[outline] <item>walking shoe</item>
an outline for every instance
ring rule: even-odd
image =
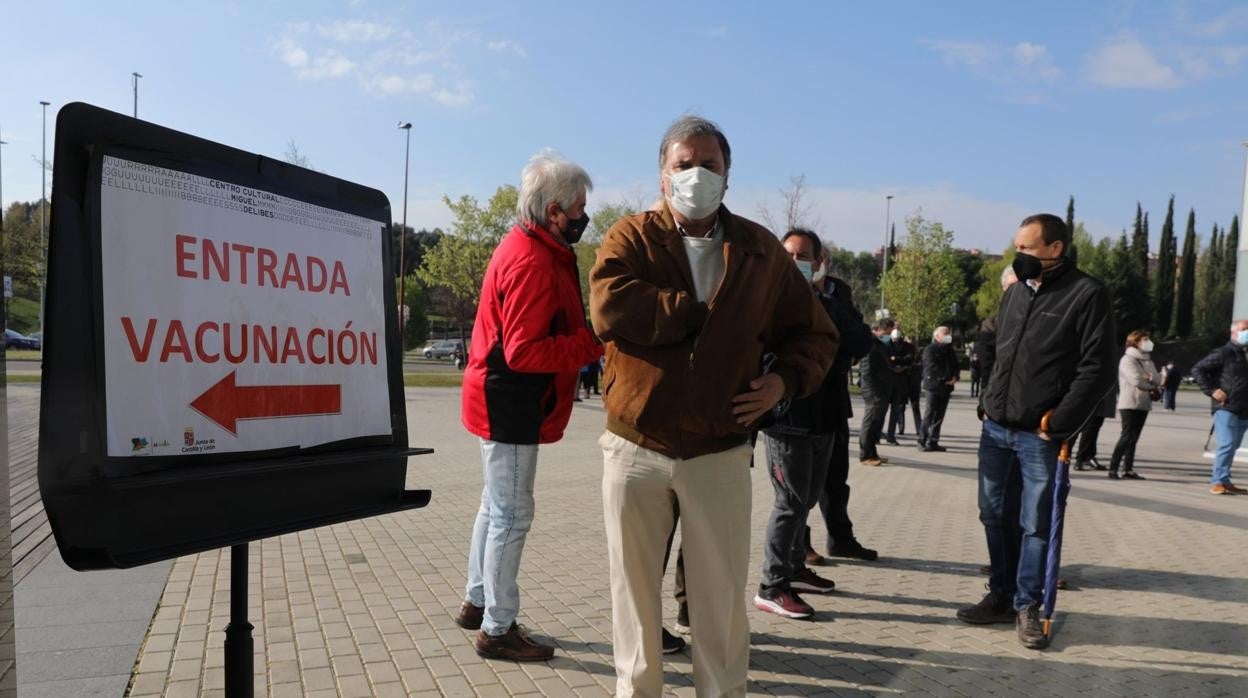
[[[900,442],[894,438],[886,438],[885,443],[895,446],[901,446]]]
[[[1079,461],[1074,464],[1074,470],[1079,471],[1086,471],[1091,469],[1091,466],[1085,461]]]
[[[829,564],[826,558],[810,547],[807,547],[804,558],[805,564],[809,566],[825,566]]]
[[[963,622],[977,625],[1014,622],[1016,617],[1011,601],[1008,597],[1001,596],[989,591],[980,602],[972,606],[959,609],[956,613],[956,617]]]
[[[689,617],[688,604],[685,602],[680,603],[676,623],[674,627],[677,633],[684,635],[691,635],[691,629]]]
[[[454,616],[454,620],[459,627],[468,630],[479,630],[483,621],[484,607],[477,607],[467,600],[462,602],[457,614]]]
[[[852,540],[847,543],[837,543],[832,546],[829,551],[830,555],[839,557],[859,559],[867,561],[874,561],[878,559],[878,552],[872,549],[866,548],[860,544],[857,540]]]
[[[1132,470],[1127,470],[1129,471],[1125,471],[1121,474],[1121,478],[1124,479],[1145,480],[1145,478]]]
[[[916,445],[917,450],[924,452],[926,452],[927,448],[926,444],[922,442],[917,442]]]
[[[1210,493],[1216,495],[1234,495],[1237,493],[1225,484],[1218,483],[1211,486]]]
[[[478,655],[484,658],[522,662],[550,660],[554,655],[554,647],[534,641],[518,624],[513,623],[505,634],[497,636],[488,635],[483,629],[478,632],[475,642],[475,649]]]
[[[680,652],[686,648],[687,644],[683,638],[670,632],[666,628],[662,628],[662,654],[671,654]]]
[[[1100,464],[1098,460],[1094,456],[1091,461],[1095,470],[1102,471],[1108,470],[1106,466]]]
[[[866,466],[877,467],[883,464],[883,460],[878,457],[868,458],[859,460],[861,464]]]
[[[1240,488],[1228,482],[1224,485],[1231,493],[1239,495],[1248,494],[1248,490],[1243,489],[1245,488]]]
[[[833,592],[835,588],[835,584],[832,580],[821,577],[808,568],[803,568],[790,579],[790,588],[796,591],[807,593],[827,594]]]
[[[1018,638],[1021,644],[1027,649],[1045,649],[1049,644],[1049,639],[1045,634],[1040,616],[1041,612],[1040,602],[1034,601],[1024,609],[1018,611],[1016,620]]]
[[[925,450],[929,452],[947,452],[948,449],[938,444],[934,443],[927,445]]]
[[[761,588],[754,598],[755,607],[763,611],[794,619],[805,619],[810,617],[815,611],[794,592],[789,589]]]
[[[1119,475],[1117,471],[1110,470],[1107,475],[1110,480],[1116,480],[1120,479]]]

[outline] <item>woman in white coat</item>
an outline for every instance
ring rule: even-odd
[[[1117,403],[1122,427],[1121,435],[1113,452],[1108,474],[1109,479],[1145,479],[1133,470],[1136,446],[1155,397],[1159,392],[1160,382],[1158,370],[1151,359],[1153,344],[1147,332],[1138,329],[1128,334],[1125,353],[1118,364],[1119,394]]]

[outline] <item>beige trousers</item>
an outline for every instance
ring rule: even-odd
[[[749,445],[687,460],[672,459],[607,432],[598,440],[604,451],[603,501],[611,579],[614,661],[617,673],[617,696],[660,697],[663,689],[661,588],[666,544],[674,522],[673,504],[678,502],[686,574],[696,692],[698,696],[745,696],[749,655],[749,630],[745,598],[750,538],[751,481],[749,467],[752,450]]]

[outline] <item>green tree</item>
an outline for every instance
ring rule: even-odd
[[[1211,310],[1213,317],[1217,318],[1215,328],[1215,334],[1224,335],[1233,318],[1234,293],[1235,279],[1238,256],[1239,226],[1239,219],[1236,215],[1232,220],[1230,227],[1224,237],[1220,259],[1221,269],[1217,291]]]
[[[1158,262],[1153,281],[1153,295],[1156,331],[1159,335],[1170,330],[1174,304],[1177,248],[1173,225],[1174,196],[1170,197],[1166,218],[1164,222],[1159,245]]]
[[[1217,224],[1214,224],[1209,243],[1198,259],[1196,272],[1197,286],[1195,301],[1195,332],[1206,335],[1216,333],[1216,327],[1223,323],[1216,317],[1215,306],[1221,279],[1222,234]]]
[[[953,305],[964,301],[966,288],[963,270],[959,267],[956,253],[952,246],[953,232],[945,229],[939,222],[927,221],[919,212],[905,219],[908,233],[898,251],[896,263],[890,267],[882,282],[884,292],[892,304],[890,311],[907,333],[919,339],[926,337],[938,326],[948,321],[955,312]]]
[[[486,269],[494,249],[510,227],[516,207],[518,192],[512,185],[500,186],[484,207],[480,206],[475,198],[465,195],[454,201],[444,195],[443,200],[451,210],[453,217],[451,234],[444,235],[424,253],[418,276],[432,291],[432,306],[438,313],[455,321],[459,328],[462,341],[467,342],[466,330],[473,322]]]
[[[1195,216],[1194,209],[1190,209],[1179,268],[1173,319],[1172,335],[1182,339],[1189,337],[1192,329],[1195,299],[1196,279],[1195,273],[1198,241],[1195,229]]]
[[[855,253],[829,243],[825,243],[829,259],[829,273],[845,282],[851,289],[856,307],[869,319],[872,315],[872,311],[879,299],[878,281],[880,276],[880,260],[870,252]]]
[[[404,294],[409,313],[404,335],[405,350],[411,350],[423,344],[427,340],[429,333],[429,314],[430,300],[428,290],[415,273],[406,278]]]
[[[1149,244],[1147,226],[1145,215],[1139,202],[1137,202],[1137,208],[1130,245],[1131,250],[1140,269],[1147,273],[1148,265]]]
[[[1071,195],[1068,202],[1066,221],[1067,228],[1072,234],[1072,238],[1069,250],[1067,250],[1065,256],[1070,263],[1077,266],[1079,252],[1079,248],[1077,244],[1073,239],[1073,232],[1075,229],[1075,214],[1074,197]]]
[[[626,201],[606,204],[597,209],[590,219],[590,223],[583,237],[582,242],[595,245],[599,244],[609,228],[621,219],[638,213],[640,209],[636,207],[634,203]]]
[[[39,319],[40,282],[44,247],[41,243],[39,202],[12,202],[3,218],[4,227],[0,237],[0,275],[12,276],[14,297],[7,302],[7,327],[22,332],[37,332]]]

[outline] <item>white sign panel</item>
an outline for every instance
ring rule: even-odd
[[[3,298],[13,298],[12,281],[11,276],[4,275],[3,280]]]
[[[101,227],[107,451],[109,456],[189,455],[311,446],[350,438],[391,434],[385,339],[385,311],[379,222],[306,203],[255,188],[112,157],[103,158]]]

